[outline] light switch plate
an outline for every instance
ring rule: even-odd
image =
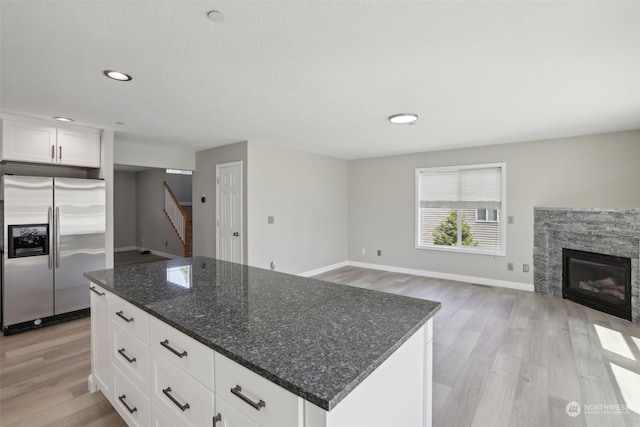
[[[274,216],[268,216],[268,224],[274,224]]]

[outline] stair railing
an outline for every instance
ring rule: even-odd
[[[167,181],[164,181],[164,211],[177,234],[184,248],[185,257],[191,256],[191,243],[190,241],[191,235],[189,214],[183,209],[172,190]]]

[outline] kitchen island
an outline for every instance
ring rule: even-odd
[[[274,272],[203,257],[196,257],[163,262],[124,266],[85,274],[92,290],[92,372],[88,384],[92,391],[100,390],[130,425],[188,425],[308,427],[362,426],[430,426],[431,421],[432,317],[440,307],[439,303]]]

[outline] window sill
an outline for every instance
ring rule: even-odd
[[[504,249],[477,249],[454,247],[442,245],[443,246],[433,245],[426,246],[422,245],[416,245],[414,248],[422,250],[428,250],[445,252],[460,253],[481,255],[496,256],[506,256]]]

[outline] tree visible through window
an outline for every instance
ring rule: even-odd
[[[457,246],[458,230],[457,210],[450,210],[446,218],[438,224],[433,232],[433,243],[437,245]],[[471,228],[464,217],[463,217],[461,221],[462,230],[461,235],[463,245],[472,246],[477,246],[478,242],[474,240]]]
[[[416,215],[417,223],[416,248],[456,250],[466,252],[483,253],[495,255],[504,255],[505,226],[502,213],[505,205],[505,164],[490,164],[416,169]]]

